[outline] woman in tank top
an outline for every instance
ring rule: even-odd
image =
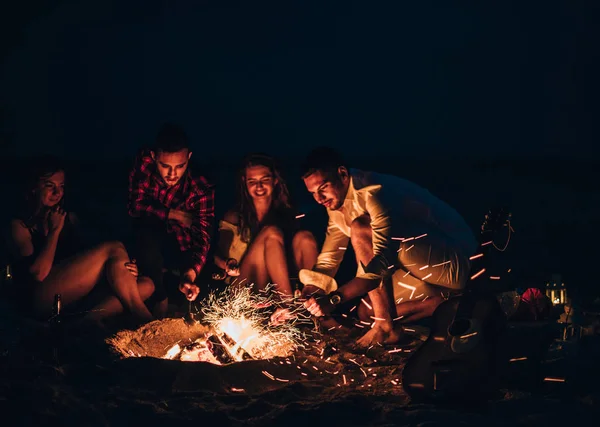
[[[143,301],[150,296],[154,287],[152,281],[142,277],[138,278],[136,265],[130,262],[129,255],[121,242],[105,242],[85,251],[78,237],[76,217],[65,210],[65,172],[58,160],[51,157],[45,157],[32,162],[23,197],[10,224],[8,243],[16,286],[13,294],[20,306],[35,317],[46,318],[51,314],[55,295],[60,293],[62,306],[67,310],[77,304],[99,286],[106,286],[105,298],[92,308],[86,318],[95,321],[126,311],[132,314],[137,321],[148,321],[153,318]]]

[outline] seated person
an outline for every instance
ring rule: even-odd
[[[200,292],[195,282],[205,264],[210,245],[210,237],[214,216],[214,189],[202,175],[193,176],[188,166],[192,154],[186,134],[181,128],[172,124],[164,124],[159,131],[153,149],[141,151],[129,176],[129,215],[134,218],[133,225],[135,255],[141,273],[150,277],[155,285],[155,294],[151,297],[155,315],[160,318],[165,317],[168,306],[168,294],[163,283],[163,269],[177,269],[180,273],[179,290],[191,301],[195,300]]]
[[[318,148],[309,154],[303,168],[303,179],[307,189],[318,203],[326,207],[329,217],[325,241],[313,271],[300,276],[307,290],[315,289],[311,284],[331,291],[331,278],[335,277],[347,246],[351,242],[359,269],[354,278],[326,297],[310,297],[304,305],[312,314],[319,317],[330,314],[338,304],[355,299],[359,302],[359,317],[374,324],[358,342],[359,346],[399,342],[403,328],[393,326],[394,317],[412,321],[430,316],[442,300],[443,292],[462,290],[469,278],[470,263],[469,258],[477,248],[475,236],[463,219],[454,209],[421,187],[401,178],[347,168],[341,156],[331,148]],[[360,303],[361,296],[365,303]]]
[[[14,279],[18,286],[14,296],[29,313],[40,318],[48,318],[52,312],[55,295],[60,293],[62,307],[68,309],[78,303],[93,291],[97,295],[98,287],[106,286],[105,298],[96,305],[86,318],[95,322],[126,310],[139,322],[152,320],[152,315],[143,302],[155,291],[152,281],[144,277],[137,278],[137,266],[132,263],[124,246],[119,242],[106,242],[84,251],[77,232],[77,221],[74,215],[65,211],[65,171],[55,158],[43,158],[31,165],[31,180],[27,182],[22,204],[11,221],[8,242]]]
[[[219,241],[214,263],[224,271],[228,277],[238,277],[230,282],[235,286],[253,284],[257,290],[264,290],[268,283],[272,283],[275,289],[283,298],[292,296],[294,291],[289,277],[296,277],[298,269],[311,269],[317,260],[317,244],[312,234],[308,231],[300,229],[295,211],[292,206],[287,186],[273,158],[262,154],[251,154],[244,159],[238,174],[237,185],[237,207],[227,212],[219,225]]]

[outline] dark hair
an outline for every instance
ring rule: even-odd
[[[280,169],[275,159],[265,154],[259,153],[253,153],[246,156],[243,160],[238,171],[237,196],[237,207],[239,228],[243,241],[248,242],[258,233],[263,226],[268,225],[281,225],[293,215],[289,192],[286,184],[281,174]],[[263,166],[269,168],[273,176],[274,182],[274,186],[271,205],[268,213],[261,223],[259,223],[255,207],[251,197],[247,189],[245,181],[246,169],[253,166]]]
[[[28,228],[33,226],[37,216],[40,212],[40,206],[36,191],[40,180],[48,178],[58,172],[65,171],[64,165],[57,157],[49,155],[44,155],[30,159],[27,174],[22,182],[21,198],[17,206],[17,218],[22,220]],[[63,193],[63,197],[59,203],[63,207],[65,198]]]
[[[166,123],[161,126],[158,132],[155,143],[154,150],[157,152],[161,152],[172,153],[180,151],[184,149],[190,149],[189,145],[188,138],[184,130],[178,125],[171,123]]]
[[[321,172],[333,179],[337,176],[337,171],[340,166],[346,166],[342,155],[334,149],[329,147],[319,147],[312,150],[307,156],[301,166],[301,174],[302,178],[306,178],[316,172]]]

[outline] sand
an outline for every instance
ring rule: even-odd
[[[473,426],[590,424],[585,421],[597,415],[600,395],[595,387],[597,339],[591,336],[584,345],[554,347],[544,368],[566,376],[567,383],[532,383],[526,380],[530,370],[522,371],[523,380],[520,385],[517,374],[508,388],[500,389],[496,399],[484,405],[459,407],[412,403],[400,383],[402,365],[423,339],[418,330],[401,352],[389,353],[390,348],[372,348],[366,355],[352,350],[353,335],[312,336],[305,349],[299,349],[292,357],[243,362],[221,366],[205,363],[182,362],[155,358],[175,339],[191,338],[203,332],[201,324],[190,328],[180,319],[152,323],[136,330],[123,331],[109,337],[99,332],[67,328],[56,334],[46,325],[26,321],[7,310],[2,310],[0,339],[1,359],[0,405],[6,425],[179,425],[185,424],[225,426],[354,425],[365,426],[410,425],[418,426],[453,425]],[[144,357],[123,357],[131,348]],[[114,345],[110,346],[104,341],[108,338]],[[540,331],[532,328],[532,335]]]

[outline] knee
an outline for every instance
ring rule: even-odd
[[[262,229],[260,233],[261,237],[266,240],[279,242],[283,244],[284,237],[283,232],[279,227],[270,225],[272,226],[267,226]]]
[[[144,300],[148,298],[154,293],[155,287],[153,280],[148,277],[144,276],[138,278],[137,282],[140,295]]]
[[[109,241],[101,244],[102,249],[104,249],[109,255],[113,255],[113,256],[120,253],[127,252],[125,246],[122,242],[118,241]]]
[[[316,240],[311,232],[305,230],[301,230],[296,233],[293,238],[292,242],[292,246],[295,251],[299,250],[305,247],[316,247]]]

